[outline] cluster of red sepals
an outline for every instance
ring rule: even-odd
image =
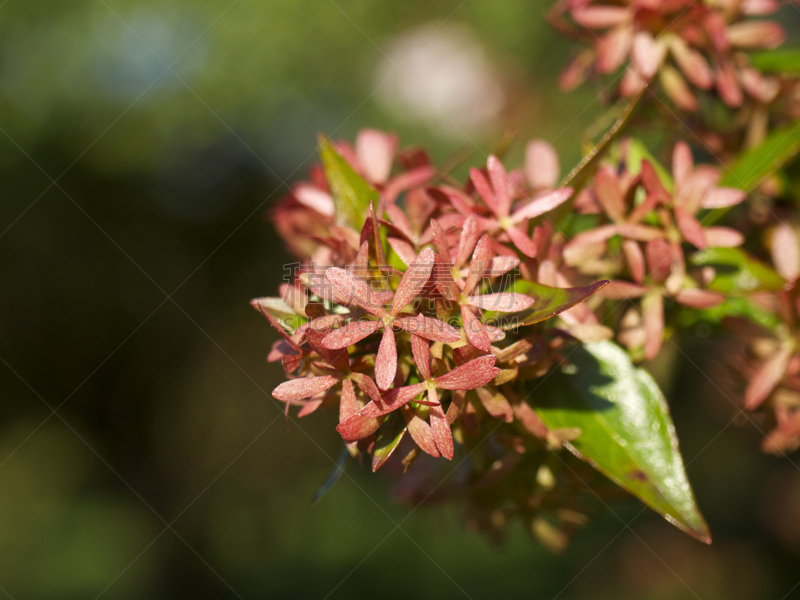
[[[696,118],[690,120],[695,132],[715,152],[722,154],[739,147],[738,133],[745,131],[744,147],[754,147],[763,141],[772,122],[794,120],[800,116],[800,80],[796,76],[764,73],[753,65],[748,52],[773,49],[781,45],[786,37],[784,30],[776,21],[761,18],[776,13],[783,3],[777,0],[564,0],[554,4],[550,13],[551,23],[565,35],[588,48],[579,51],[561,75],[561,89],[572,90],[592,74],[612,76],[608,88],[616,90],[622,97],[633,97],[649,84],[657,83],[679,112],[696,113],[703,107],[699,97],[713,95],[732,111],[722,128],[697,125]]]
[[[450,178],[437,172],[419,150],[397,154],[397,137],[370,129],[360,132],[355,148],[341,141],[333,146],[353,170],[381,194],[378,206],[370,206],[361,231],[337,223],[332,192],[321,168],[312,168],[312,181],[299,183],[274,212],[279,230],[303,257],[304,267],[282,290],[283,300],[304,322],[293,331],[280,323],[271,310],[270,298],[252,301],[283,335],[268,360],[281,360],[289,380],[275,388],[273,396],[287,405],[300,405],[300,417],[311,413],[323,404],[339,404],[339,432],[354,451],[374,452],[374,435],[389,414],[399,410],[411,438],[424,453],[452,459],[454,451],[452,425],[475,420],[477,410],[507,420],[520,417],[536,435],[547,436],[543,426],[525,402],[502,406],[493,387],[513,380],[520,364],[540,362],[542,351],[526,341],[506,341],[504,330],[484,320],[484,311],[518,314],[532,307],[538,299],[510,291],[489,292],[485,286],[518,269],[529,278],[539,279],[537,270],[562,288],[569,282],[552,268],[553,228],[549,222],[533,227],[531,221],[559,206],[573,194],[570,188],[552,189],[558,176],[558,160],[552,148],[540,140],[529,144],[526,168],[508,173],[498,159],[490,155],[485,170],[472,169],[466,186],[440,182]],[[467,401],[466,391],[478,390],[482,409]],[[600,287],[590,285],[576,303]],[[375,469],[389,457],[382,455],[372,463]]]
[[[723,162],[734,161],[742,152],[762,145],[772,129],[793,124],[800,118],[800,78],[793,72],[761,72],[754,63],[751,52],[777,49],[787,39],[782,25],[768,18],[789,2],[774,0],[564,0],[553,5],[549,20],[561,32],[584,46],[562,72],[560,87],[571,90],[594,74],[611,76],[609,87],[623,97],[633,97],[649,85],[662,90],[672,103],[669,116]],[[624,297],[642,297],[640,310],[629,310],[619,327],[618,339],[630,348],[643,346],[646,359],[655,357],[664,337],[663,297],[696,307],[709,307],[727,300],[725,296],[699,289],[715,275],[706,267],[687,280],[684,262],[677,239],[699,248],[739,246],[745,239],[736,231],[701,226],[682,198],[691,154],[687,146],[678,143],[674,158],[675,198],[670,216],[666,205],[660,209],[665,235],[651,239],[640,227],[631,228],[648,208],[637,205],[632,219],[620,216],[618,196],[629,185],[624,179],[615,183],[610,169],[596,175],[595,191],[602,209],[618,226],[613,234],[621,233],[629,276],[627,282],[613,282],[604,293]],[[737,376],[746,378],[742,403],[747,410],[763,409],[766,430],[770,430],[761,447],[766,451],[780,454],[800,448],[800,362],[797,283],[800,272],[800,250],[798,228],[778,217],[782,209],[765,205],[769,216],[753,214],[743,228],[762,230],[760,254],[769,254],[785,285],[782,289],[749,294],[749,301],[777,318],[778,325],[766,327],[747,319],[725,319],[737,342],[744,341],[746,350],[733,357]],[[724,208],[742,201],[743,193],[730,191],[716,191],[704,199],[688,201],[689,208]],[[781,186],[773,177],[760,185],[761,197],[770,200],[780,195]],[[703,165],[694,178],[706,187],[719,178],[718,171]],[[644,167],[642,177],[650,199],[657,188],[651,169]],[[607,234],[597,230],[584,234],[584,241],[602,238]],[[573,253],[583,261],[585,250]],[[609,276],[607,267],[594,270]],[[644,254],[636,244],[646,243]],[[675,228],[665,225],[672,218]]]

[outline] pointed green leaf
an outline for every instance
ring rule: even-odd
[[[525,280],[517,280],[506,291],[527,295],[535,300],[534,304],[527,310],[516,313],[503,313],[495,311],[484,311],[485,322],[506,330],[534,324],[554,316],[584,301],[606,285],[609,281],[600,281],[587,286],[575,288],[553,288]]]
[[[750,55],[751,64],[760,71],[787,73],[796,73],[800,72],[800,49],[786,49],[784,50],[773,50],[754,53]]]
[[[325,496],[326,496],[342,476],[351,456],[345,445],[340,452],[334,468],[322,484],[317,490],[312,498],[312,503],[316,504]]]
[[[728,187],[733,187],[748,191],[752,190],[760,183],[784,166],[795,157],[800,149],[800,123],[793,123],[771,133],[765,142],[758,147],[743,154],[731,167],[726,170],[720,185]]]
[[[625,351],[611,341],[580,345],[567,356],[568,365],[553,373],[546,383],[546,391],[539,390],[536,411],[549,428],[579,428],[582,433],[576,440],[564,444],[568,449],[661,514],[670,522],[699,540],[710,544],[710,532],[696,504],[684,467],[669,410],[663,395],[650,375],[633,364]]]
[[[389,458],[400,443],[407,429],[404,421],[397,412],[395,413],[389,423],[384,425],[379,431],[375,441],[375,448],[373,453],[372,468],[373,472],[377,471]]]
[[[358,175],[352,167],[334,148],[325,136],[320,136],[319,143],[319,151],[334,201],[335,211],[335,218],[338,225],[347,226],[360,231],[364,223],[370,202],[373,201],[377,207],[379,195],[365,180]]]
[[[744,251],[738,248],[709,248],[693,254],[688,261],[694,266],[710,266],[714,268],[716,274],[714,278],[708,285],[708,289],[726,294],[745,293],[757,291],[776,291],[784,288],[786,283],[780,275],[770,267],[754,258]]]
[[[266,297],[255,299],[250,303],[257,309],[262,311],[267,318],[275,325],[280,326],[284,331],[290,335],[294,334],[297,328],[304,323],[308,321],[308,319],[294,311],[282,298],[276,297]]]

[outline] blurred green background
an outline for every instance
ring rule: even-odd
[[[737,407],[707,379],[722,341],[707,339],[683,344],[701,368],[675,361],[660,376],[667,389],[691,479],[716,539],[709,548],[690,539],[633,501],[612,506],[560,556],[541,550],[517,523],[500,548],[460,526],[459,507],[414,510],[392,502],[389,477],[353,469],[318,506],[309,501],[340,451],[332,415],[316,415],[286,430],[281,409],[268,394],[282,379],[282,369],[263,360],[276,336],[247,302],[255,296],[276,295],[288,257],[264,213],[313,162],[317,132],[350,139],[365,125],[399,132],[403,142],[427,144],[439,161],[465,147],[479,164],[510,129],[519,133],[508,157],[518,161],[527,138],[549,139],[562,153],[564,171],[578,160],[584,132],[603,112],[595,89],[562,96],[554,84],[570,48],[547,29],[543,19],[547,1],[236,0],[6,0],[0,7],[0,252],[3,291],[0,309],[0,593],[16,600],[90,598],[455,598],[730,599],[786,599],[800,596],[800,471],[794,463],[760,455],[758,430],[733,418]],[[799,15],[790,11],[783,22],[796,29]]]

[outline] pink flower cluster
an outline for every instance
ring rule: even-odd
[[[622,96],[632,96],[657,77],[668,95],[682,110],[695,111],[698,107],[695,90],[714,90],[729,107],[741,107],[745,93],[762,99],[771,87],[749,63],[743,51],[775,48],[784,42],[785,34],[781,26],[772,21],[750,18],[773,14],[781,5],[777,0],[729,0],[721,1],[685,0],[566,0],[553,5],[552,20],[565,34],[588,41],[590,48],[579,53],[562,74],[561,87],[571,90],[584,80],[592,68],[603,75],[613,73],[628,62],[619,87]]]
[[[380,443],[399,422],[400,438],[407,432],[418,451],[453,459],[455,427],[457,440],[475,431],[475,425],[481,418],[517,419],[535,435],[547,437],[544,427],[524,399],[507,400],[497,389],[527,370],[540,375],[547,371],[546,348],[540,338],[507,339],[502,314],[523,318],[534,309],[548,310],[547,300],[504,289],[514,274],[565,288],[572,282],[551,265],[563,247],[553,241],[553,226],[543,217],[572,197],[571,188],[552,189],[558,176],[558,160],[552,148],[540,141],[530,143],[525,167],[509,173],[495,156],[490,156],[485,169],[471,169],[469,180],[461,187],[431,166],[425,154],[417,150],[398,153],[396,137],[369,129],[360,133],[355,148],[339,141],[333,146],[354,174],[378,191],[377,202],[368,205],[361,230],[337,217],[335,188],[322,167],[312,167],[312,181],[297,184],[274,212],[278,229],[302,260],[302,266],[282,289],[282,298],[258,298],[252,304],[268,318],[283,338],[272,349],[269,360],[280,360],[289,379],[274,390],[273,396],[287,405],[298,405],[302,417],[324,405],[339,406],[338,431],[354,453],[373,454],[373,470],[383,465],[395,448]],[[603,284],[569,289],[572,296],[536,321],[568,309],[592,295]],[[597,325],[591,314],[579,312],[570,319]]]

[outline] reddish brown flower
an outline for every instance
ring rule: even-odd
[[[383,334],[376,360],[376,381],[380,389],[388,389],[393,383],[397,367],[397,349],[395,340],[394,327],[434,341],[457,342],[461,337],[457,330],[442,321],[420,314],[400,318],[401,312],[415,299],[429,281],[434,262],[434,255],[432,249],[425,249],[412,263],[402,277],[388,310],[384,309],[382,301],[376,301],[375,296],[367,284],[348,271],[340,268],[331,268],[326,271],[326,277],[339,294],[350,298],[365,311],[378,318],[374,320],[360,320],[350,321],[342,327],[329,333],[322,343],[324,347],[331,349],[345,348],[382,329]]]

